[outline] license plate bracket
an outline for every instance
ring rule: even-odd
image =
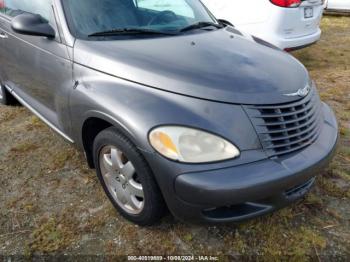
[[[305,7],[304,10],[304,17],[305,19],[312,18],[313,18],[314,15],[314,11],[313,7]]]

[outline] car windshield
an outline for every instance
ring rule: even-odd
[[[180,32],[183,29],[189,29],[193,30],[211,26],[214,30],[219,25],[215,19],[207,10],[199,0],[64,0],[63,2],[71,31],[78,37],[82,38],[118,35],[145,35],[154,36],[160,34],[168,35]]]

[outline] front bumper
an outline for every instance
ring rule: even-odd
[[[159,183],[165,199],[171,212],[177,217],[183,220],[214,222],[236,222],[262,215],[285,206],[304,196],[314,183],[314,179],[329,162],[334,154],[338,137],[338,127],[334,113],[327,105],[323,104],[324,120],[322,130],[316,142],[303,150],[283,158],[267,159],[235,166],[219,168],[216,164],[216,170],[188,172],[181,173],[181,169],[166,164],[153,154],[146,157],[150,163]]]

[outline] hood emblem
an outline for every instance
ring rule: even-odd
[[[293,97],[297,96],[302,97],[306,97],[309,93],[311,90],[311,88],[308,84],[307,86],[303,88],[298,90],[297,92],[289,94],[283,94],[286,96]]]

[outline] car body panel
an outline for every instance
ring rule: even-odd
[[[284,179],[279,183],[271,183],[271,189],[266,191],[275,192],[277,187],[280,189],[293,187],[293,184],[299,184],[315,175],[313,172],[305,179],[299,180],[292,174],[288,171],[292,170],[296,173],[302,173],[303,170],[310,170],[310,163],[317,163],[323,160],[326,156],[315,153],[318,151],[322,152],[325,150],[330,153],[337,142],[337,136],[332,134],[332,130],[337,128],[336,122],[328,123],[326,120],[323,124],[323,129],[319,138],[313,146],[305,149],[298,154],[285,159],[271,159],[239,166],[238,170],[245,175],[245,179],[241,180],[239,173],[233,168],[227,168],[231,171],[217,170],[214,176],[213,171],[206,173],[204,172],[198,172],[180,175],[176,178],[175,189],[178,188],[177,194],[182,196],[182,199],[193,204],[204,205],[210,203],[214,206],[218,203],[222,203],[222,206],[236,204],[243,201],[249,201],[250,198],[258,199],[265,193],[255,189],[257,188],[251,185],[259,184],[263,185],[266,181]],[[331,139],[330,143],[322,143],[326,139]],[[227,191],[236,191],[234,195],[230,195]],[[324,104],[323,111],[330,111]],[[196,187],[201,188],[205,188],[208,190],[196,190]],[[224,184],[219,182],[223,180],[228,182]],[[312,159],[309,163],[305,158]],[[189,186],[195,187],[191,189],[185,187]],[[233,202],[239,197],[239,202]],[[254,191],[254,197],[250,191]],[[195,198],[192,194],[198,194]],[[266,176],[267,172],[271,175]],[[254,169],[254,172],[249,171]]]
[[[267,159],[229,167],[214,169],[206,167],[210,170],[188,172],[188,168],[181,165],[176,166],[172,163],[159,162],[156,155],[149,153],[145,154],[153,170],[157,170],[156,174],[170,173],[171,177],[176,177],[175,184],[160,175],[157,180],[166,191],[165,197],[169,208],[173,214],[181,220],[201,222],[238,222],[258,216],[284,207],[305,196],[313,183],[313,178],[321,173],[324,167],[328,165],[335,153],[335,149],[338,141],[338,126],[333,112],[327,105],[323,104],[323,112],[325,117],[321,133],[316,142],[298,153],[277,159]],[[247,156],[254,152],[246,151]],[[214,212],[223,209],[223,212]]]
[[[272,49],[262,45],[259,45],[243,36],[231,33],[223,29],[217,31],[178,36],[164,37],[159,38],[155,41],[148,39],[109,41],[90,41],[76,40],[74,59],[76,63],[119,78],[132,81],[147,86],[171,92],[204,99],[229,103],[260,104],[289,102],[296,98],[284,96],[308,85],[309,77],[307,71],[297,60],[281,51]],[[288,70],[281,70],[281,68],[288,68]]]
[[[2,70],[2,82],[7,86],[27,103],[31,105],[35,111],[41,112],[42,116],[55,127],[65,133],[70,133],[69,100],[69,94],[74,84],[72,70],[72,58],[69,54],[69,47],[62,43],[59,34],[54,40],[41,37],[21,35],[14,32],[11,27],[11,19],[3,14],[0,14],[0,21],[1,31],[7,35],[7,38],[2,40],[2,49],[0,54],[3,65]],[[51,25],[57,30],[57,26]]]
[[[75,74],[80,83],[71,95],[70,104],[72,120],[75,123],[73,133],[76,136],[74,140],[81,141],[81,130],[85,120],[92,117],[99,117],[120,127],[127,132],[140,149],[152,152],[154,151],[148,141],[148,132],[153,128],[160,125],[177,125],[190,126],[202,129],[209,130],[214,133],[220,134],[234,143],[243,151],[262,148],[254,129],[241,106],[233,105],[193,98],[156,89],[149,88],[139,84],[109,76],[97,71],[75,64],[74,67]],[[240,124],[238,126],[233,119],[241,119]]]

